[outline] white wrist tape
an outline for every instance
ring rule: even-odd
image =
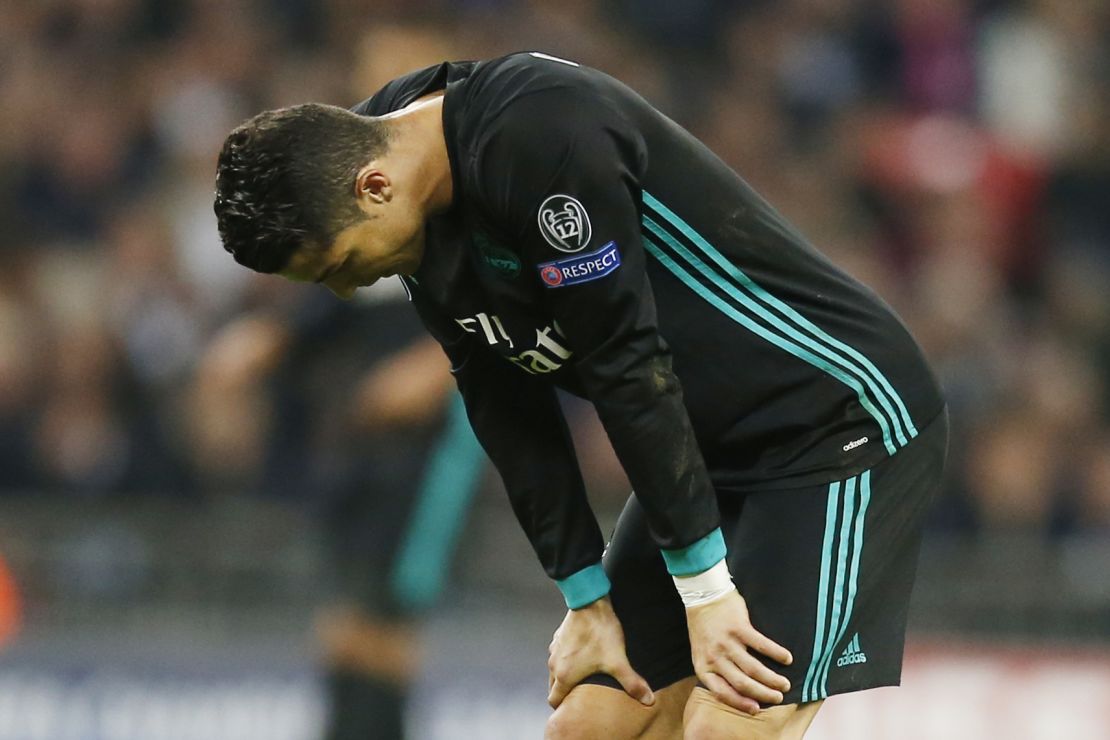
[[[709,569],[699,574],[692,576],[673,576],[674,583],[685,607],[688,608],[712,602],[734,591],[735,587],[728,569],[726,561],[722,559]]]

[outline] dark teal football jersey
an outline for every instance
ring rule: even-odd
[[[503,477],[515,510],[549,575],[560,580],[598,561],[604,545],[586,495],[554,389],[563,389],[593,402],[662,549],[672,551],[695,545],[718,527],[717,496],[819,484],[854,476],[905,446],[944,407],[939,389],[916,343],[896,315],[873,292],[837,268],[709,149],[629,88],[599,71],[542,54],[523,53],[481,62],[444,63],[401,77],[352,110],[377,116],[444,89],[443,121],[453,180],[453,205],[427,222],[426,253],[416,274],[402,278],[423,321],[448,353],[475,432]]]

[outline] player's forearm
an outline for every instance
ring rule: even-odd
[[[665,356],[656,356],[627,369],[614,379],[593,378],[591,383],[588,373],[581,373],[589,386],[594,384],[591,395],[608,435],[637,496],[644,508],[653,534],[672,570],[686,574],[706,570],[724,555],[719,530],[719,513],[714,492],[675,377]]]
[[[479,355],[456,374],[476,436],[502,476],[513,510],[548,576],[555,580],[571,608],[582,606],[608,593],[608,581],[600,567],[603,539],[587,498],[567,430],[553,390],[524,375],[498,357],[488,361]]]

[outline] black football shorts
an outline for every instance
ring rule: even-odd
[[[790,679],[791,687],[784,704],[813,701],[835,694],[900,683],[908,608],[927,511],[940,482],[947,447],[948,427],[947,412],[942,412],[905,448],[866,471],[823,486],[719,495],[728,564],[736,585],[746,601],[754,627],[791,651],[795,663],[786,667],[758,655],[769,667]],[[630,663],[657,690],[694,674],[683,607],[659,551],[649,533],[643,511],[633,495],[620,516],[604,558],[604,567],[612,583],[611,600],[623,627]],[[620,688],[613,678],[598,673],[584,682]]]

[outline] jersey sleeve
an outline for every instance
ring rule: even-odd
[[[504,110],[490,130],[475,166],[487,209],[516,238],[524,265],[542,296],[544,308],[554,318],[574,352],[574,372],[596,408],[614,448],[646,512],[649,525],[673,575],[697,574],[716,563],[725,553],[715,495],[686,410],[667,346],[657,330],[656,310],[640,230],[640,177],[646,167],[647,154],[641,137],[614,106],[587,85],[577,86],[573,80],[521,96]]]
[[[445,85],[451,69],[449,63],[440,63],[407,73],[392,80],[383,86],[370,97],[351,107],[351,112],[365,116],[380,116],[403,107],[418,97],[433,90],[441,89]]]
[[[492,353],[447,317],[442,316],[421,297],[417,288],[405,282],[422,321],[446,352],[475,435],[501,475],[515,515],[549,577],[555,580],[570,609],[582,607],[608,594],[610,584],[600,564],[604,540],[588,502],[568,429],[553,388]]]

